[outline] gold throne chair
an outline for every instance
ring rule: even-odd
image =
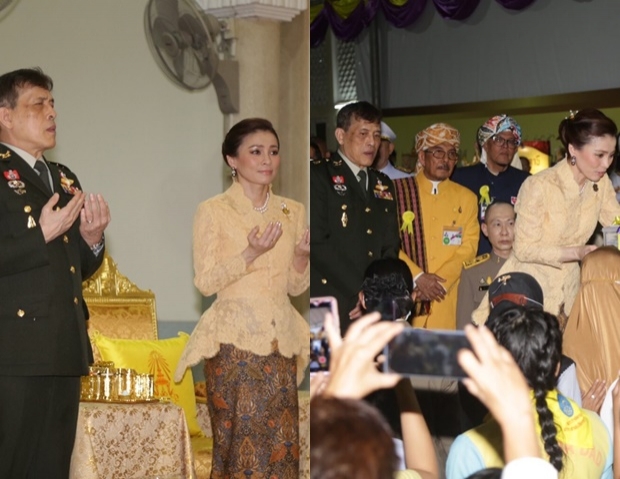
[[[119,272],[115,263],[106,252],[101,266],[90,279],[83,282],[83,296],[89,310],[90,318],[87,324],[89,338],[96,331],[108,337],[126,339],[139,339],[154,340],[158,339],[155,296],[152,291],[140,289],[125,276]],[[94,346],[93,351],[95,361],[99,360],[98,352]]]
[[[101,266],[90,279],[83,282],[83,296],[89,310],[90,317],[87,328],[93,350],[94,361],[102,359],[92,340],[92,335],[98,332],[107,337],[125,339],[148,340],[158,340],[155,294],[151,291],[140,289],[124,275],[119,272],[116,264],[106,252]],[[197,479],[208,479],[211,471],[212,453],[212,433],[205,400],[197,403],[198,421],[205,435],[204,437],[192,437],[192,443],[194,466]]]

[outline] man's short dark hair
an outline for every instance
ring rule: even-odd
[[[382,114],[380,110],[369,102],[363,101],[348,104],[339,110],[337,117],[336,126],[346,131],[348,130],[353,120],[363,120],[380,125]]]
[[[0,76],[0,107],[6,107],[13,109],[16,107],[20,92],[20,90],[26,87],[39,87],[49,91],[53,90],[53,80],[38,67],[27,69],[21,69],[10,72]]]

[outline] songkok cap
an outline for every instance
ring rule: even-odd
[[[515,306],[521,306],[543,310],[544,298],[542,288],[535,278],[526,273],[518,272],[510,272],[497,277],[491,284],[488,290],[490,309],[489,320],[501,315],[502,313]]]
[[[511,131],[517,141],[521,142],[521,129],[518,123],[512,118],[504,114],[502,115],[495,116],[486,121],[478,130],[477,137],[479,145],[483,146],[489,138],[497,134],[507,131]]]
[[[381,125],[381,138],[382,140],[386,140],[392,143],[396,140],[396,136],[392,129],[385,123],[382,120]]]
[[[418,154],[422,151],[430,148],[445,142],[458,149],[460,142],[460,135],[458,130],[450,125],[445,123],[436,123],[419,132],[416,136],[415,149]]]

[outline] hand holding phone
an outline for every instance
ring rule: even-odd
[[[386,359],[384,365],[384,370],[410,376],[423,376],[458,379],[468,377],[457,360],[457,354],[462,349],[472,349],[469,341],[463,331],[431,330],[416,328],[407,328],[387,345],[385,352]]]
[[[325,372],[329,371],[331,351],[327,336],[325,332],[325,323],[327,314],[330,314],[334,321],[338,336],[340,335],[337,300],[333,297],[314,297],[310,299],[310,371],[311,375],[318,372]]]
[[[398,374],[385,374],[378,369],[375,359],[389,341],[401,332],[404,327],[403,323],[380,321],[380,315],[375,313],[364,316],[350,325],[344,340],[328,320],[325,325],[325,330],[328,336],[332,354],[329,381],[325,389],[325,394],[346,398],[352,398],[359,399],[378,389],[393,387],[402,377]]]

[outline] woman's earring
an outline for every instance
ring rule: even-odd
[[[237,174],[237,170],[235,168],[231,168],[231,174],[232,178],[236,178]]]
[[[571,156],[570,160],[570,164],[573,166],[577,165],[576,164],[576,158],[575,156]]]

